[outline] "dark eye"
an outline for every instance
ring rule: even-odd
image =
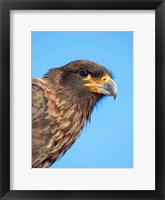
[[[79,74],[80,76],[84,78],[88,76],[89,72],[86,70],[84,69],[80,71]]]

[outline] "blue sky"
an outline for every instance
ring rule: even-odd
[[[65,155],[51,166],[53,168],[133,168],[133,32],[32,32],[32,77],[39,78],[48,71],[48,69],[62,66],[71,61],[83,59],[93,61],[109,69],[113,73],[115,81],[118,87],[118,94],[116,100],[110,97],[106,97],[94,110],[92,114],[91,122],[87,124],[82,131],[81,135],[71,148],[71,149],[67,151]]]

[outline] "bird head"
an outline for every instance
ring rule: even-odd
[[[113,96],[115,100],[117,93],[117,88],[116,84],[112,78],[112,74],[104,67],[99,65],[99,64],[89,61],[83,60],[77,60],[79,61],[74,61],[70,63],[63,67],[64,72],[65,72],[62,80],[64,85],[67,81],[68,88],[70,84],[72,86],[74,85],[75,90],[96,94],[99,94],[103,96]]]
[[[117,95],[117,87],[112,77],[112,74],[104,67],[94,62],[89,61],[85,60],[78,60],[69,63],[66,65],[62,67],[57,68],[50,70],[46,76],[45,77],[51,78],[51,80],[55,82],[59,81],[60,85],[64,87],[66,90],[66,92],[70,92],[78,95],[81,96],[84,94],[89,95],[94,95],[98,97],[108,96],[112,96],[115,99]]]

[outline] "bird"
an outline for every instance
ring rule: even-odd
[[[103,66],[100,65],[95,62],[87,60],[74,60],[60,67],[51,69],[41,78],[32,78],[32,168],[48,168],[68,151],[79,136],[85,124],[90,121],[92,112],[97,103],[105,96],[110,96],[115,99],[117,95],[117,86],[113,78],[112,73]]]

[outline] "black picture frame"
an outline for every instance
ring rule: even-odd
[[[58,0],[0,0],[0,198],[4,200],[11,199],[64,199],[99,199],[128,199],[141,200],[145,199],[158,200],[165,200],[165,131],[164,118],[165,112],[165,46],[165,1],[161,0]],[[24,191],[14,191],[10,190],[10,102],[10,77],[10,10],[50,10],[54,9],[56,10],[61,9],[69,9],[76,10],[85,9],[92,10],[96,9],[109,10],[155,10],[156,22],[156,27],[155,31],[156,35],[156,112],[156,131],[155,129],[156,139],[155,143],[156,147],[156,189],[153,191],[90,191],[31,191],[28,190]]]

